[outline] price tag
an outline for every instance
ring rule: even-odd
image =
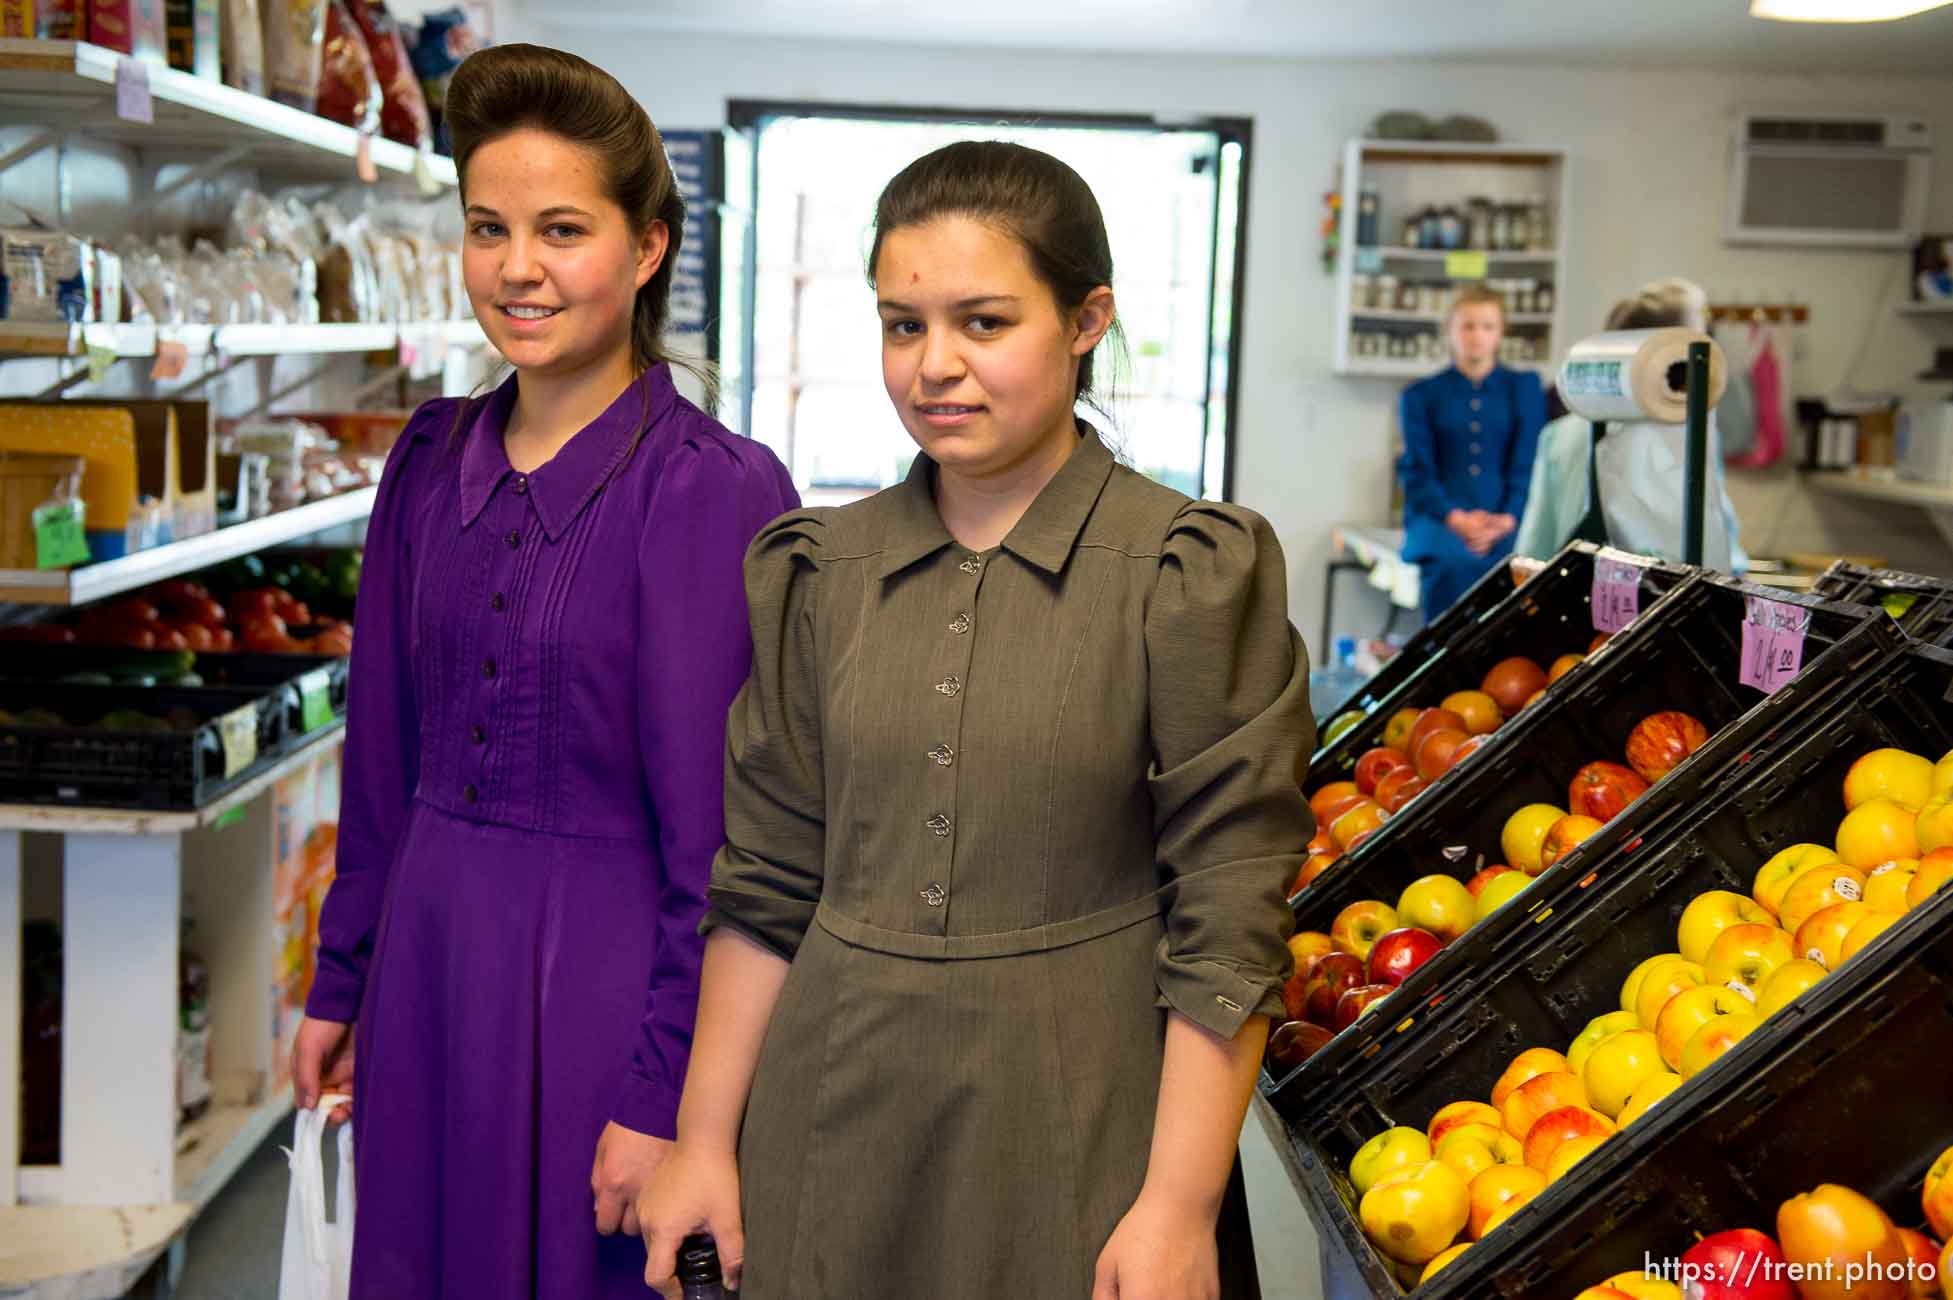
[[[212,829],[219,830],[242,824],[245,818],[245,807],[239,806],[227,810],[218,816],[212,824]]]
[[[1796,677],[1801,669],[1804,644],[1810,621],[1810,611],[1804,607],[1750,596],[1742,628],[1740,682],[1770,694]]]
[[[1482,251],[1457,251],[1447,254],[1444,264],[1446,277],[1461,280],[1484,279],[1488,273],[1488,255]]]
[[[256,705],[248,705],[216,719],[225,758],[225,777],[237,776],[257,760],[258,753],[258,722]]]
[[[1383,270],[1383,258],[1380,250],[1373,247],[1360,247],[1355,250],[1354,268],[1357,273],[1368,274],[1377,274]]]
[[[36,545],[36,564],[39,569],[64,568],[87,561],[90,555],[85,536],[85,508],[82,500],[73,498],[42,504],[30,513]]]
[[[87,369],[90,381],[99,384],[107,375],[120,356],[114,346],[105,346],[92,340],[85,344]]]
[[[334,716],[330,698],[331,669],[322,668],[303,674],[297,682],[302,701],[302,731],[309,732],[329,724]]]
[[[429,159],[429,145],[423,141],[416,151],[413,167],[413,176],[420,193],[424,197],[432,197],[439,194],[442,189],[440,182],[433,176]]]
[[[378,179],[377,168],[372,159],[371,146],[371,134],[362,129],[357,135],[355,158],[357,177],[364,184],[375,184]]]
[[[1881,598],[1881,607],[1895,620],[1902,620],[1918,600],[1918,592],[1888,592]]]
[[[1628,626],[1638,616],[1638,602],[1642,568],[1630,562],[1598,555],[1595,560],[1591,596],[1592,625],[1597,632],[1612,634]]]
[[[116,110],[119,118],[144,124],[153,124],[153,107],[147,65],[139,60],[125,57],[118,61],[115,77],[116,99]]]
[[[153,381],[164,381],[178,379],[186,368],[189,354],[187,345],[183,341],[158,339],[156,343],[155,356],[150,376]]]

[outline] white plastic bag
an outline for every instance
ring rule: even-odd
[[[313,1110],[297,1110],[292,1148],[288,1152],[291,1174],[278,1300],[348,1300],[355,1206],[351,1123],[340,1125],[334,1221],[327,1222],[323,1151],[327,1116],[348,1098],[338,1095],[323,1096]]]

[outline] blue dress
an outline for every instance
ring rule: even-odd
[[[1475,556],[1443,520],[1453,508],[1523,516],[1535,451],[1545,414],[1544,392],[1538,374],[1497,367],[1481,381],[1470,380],[1453,366],[1406,388],[1400,400],[1400,422],[1405,448],[1398,470],[1405,489],[1405,560],[1420,567],[1424,618],[1433,619],[1463,595],[1479,577],[1511,554],[1515,536],[1509,533],[1488,554]]]

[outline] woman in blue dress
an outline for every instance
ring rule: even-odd
[[[1524,513],[1537,440],[1545,417],[1545,397],[1538,375],[1502,367],[1497,360],[1505,325],[1503,299],[1491,290],[1475,284],[1462,290],[1447,317],[1446,327],[1454,364],[1440,373],[1409,386],[1400,399],[1400,422],[1405,448],[1398,470],[1405,490],[1405,560],[1419,566],[1424,618],[1434,620],[1490,569],[1511,554],[1518,520]]]

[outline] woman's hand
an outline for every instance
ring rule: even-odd
[[[295,1105],[300,1109],[313,1109],[322,1095],[341,1092],[350,1098],[352,1092],[354,1055],[351,1024],[304,1018],[295,1037],[291,1063]],[[348,1101],[335,1107],[328,1117],[329,1123],[338,1124],[350,1118],[352,1104]]]
[[[1218,1254],[1213,1213],[1206,1207],[1177,1203],[1144,1189],[1114,1231],[1098,1260],[1091,1300],[1219,1300]]]
[[[613,1121],[606,1125],[596,1149],[591,1178],[598,1234],[608,1236],[621,1230],[628,1235],[640,1235],[636,1204],[639,1194],[674,1147],[672,1142],[626,1128]]]
[[[1445,523],[1461,540],[1474,555],[1486,555],[1504,533],[1497,521],[1508,517],[1492,515],[1482,510],[1469,510],[1455,509],[1446,516]]]
[[[647,1250],[646,1285],[663,1290],[675,1277],[677,1252],[685,1236],[702,1233],[713,1238],[726,1288],[737,1291],[743,1268],[744,1238],[740,1204],[740,1183],[735,1154],[730,1150],[700,1149],[680,1140],[660,1164],[637,1198],[636,1215]]]

